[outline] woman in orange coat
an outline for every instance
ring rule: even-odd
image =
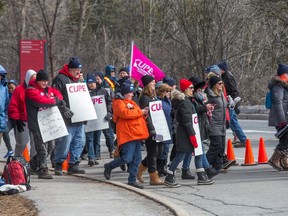
[[[118,144],[121,148],[121,152],[122,152],[120,157],[104,165],[104,175],[106,179],[110,179],[112,170],[125,164],[129,164],[129,170],[128,185],[142,189],[143,189],[143,186],[136,184],[136,176],[139,165],[142,159],[141,150],[141,141],[147,139],[149,135],[148,131],[144,117],[148,114],[148,109],[141,109],[132,99],[134,90],[133,83],[127,79],[122,85],[120,92],[117,93],[113,102],[112,109],[113,107],[113,120],[116,124],[116,131]]]

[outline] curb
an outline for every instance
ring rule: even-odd
[[[157,194],[153,193],[140,189],[135,188],[131,186],[129,186],[123,183],[114,181],[105,181],[97,179],[82,175],[78,174],[73,174],[72,176],[78,177],[95,181],[102,183],[108,184],[113,186],[122,188],[138,194],[146,198],[154,201],[161,205],[165,206],[166,207],[177,216],[189,216],[189,214],[184,210],[180,208],[176,205],[162,196]]]

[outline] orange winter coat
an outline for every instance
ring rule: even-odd
[[[126,99],[122,99],[115,98],[113,101],[113,120],[116,124],[116,132],[118,145],[121,145],[131,141],[138,140],[143,140],[147,139],[149,135],[145,120],[142,114],[142,112],[140,108],[134,101]],[[134,108],[129,108],[128,109],[127,104],[132,104]]]

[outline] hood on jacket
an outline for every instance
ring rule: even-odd
[[[277,76],[275,76],[275,78],[274,76],[268,84],[268,89],[270,90],[276,85],[282,86],[284,88],[288,89],[288,83],[282,80]]]
[[[27,71],[25,77],[25,81],[24,81],[27,86],[28,86],[31,78],[34,74],[37,74],[36,71],[35,71],[31,69],[30,69],[28,70]]]
[[[172,91],[171,94],[171,99],[172,107],[175,111],[177,109],[181,102],[185,100],[185,94],[176,89]]]
[[[61,70],[60,69],[59,74],[63,74],[67,76],[75,82],[77,81],[77,77],[76,79],[69,71],[68,64],[65,64]]]

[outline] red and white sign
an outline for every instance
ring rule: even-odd
[[[22,83],[25,79],[25,75],[27,70],[32,69],[36,71],[36,72],[42,69],[46,70],[46,51],[45,53],[46,47],[46,41],[44,40],[20,40],[20,82]]]
[[[154,101],[149,103],[149,110],[153,125],[155,129],[156,133],[156,134],[164,136],[163,137],[163,141],[171,140],[170,132],[168,127],[166,119],[162,106],[162,102],[160,101]]]
[[[199,127],[198,118],[197,114],[192,114],[192,118],[193,128],[196,134],[196,138],[198,145],[198,147],[194,149],[195,156],[201,155],[203,154],[202,147],[202,143],[200,133]]]
[[[89,93],[87,85],[84,83],[73,83],[69,84],[66,84],[68,95],[70,107],[74,114],[71,120],[73,123],[76,122],[86,121],[90,120],[97,119],[97,115],[93,104]]]

